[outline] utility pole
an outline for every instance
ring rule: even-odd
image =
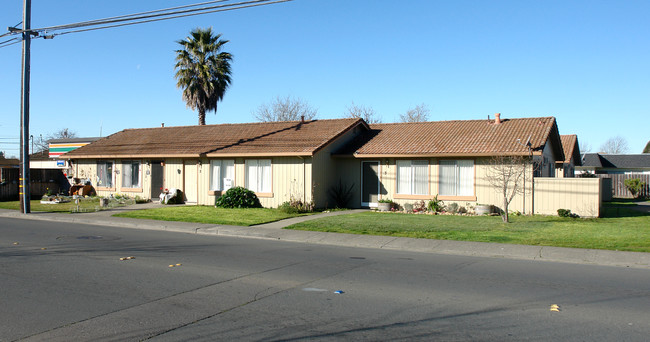
[[[19,195],[21,203],[21,213],[28,214],[31,212],[30,203],[31,196],[30,185],[29,131],[29,113],[30,71],[30,65],[31,25],[31,0],[24,0],[22,43],[22,67],[21,90],[21,122],[20,151],[21,163],[20,174]]]

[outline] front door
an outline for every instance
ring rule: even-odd
[[[163,167],[161,161],[151,161],[151,199],[153,200],[158,199],[163,189]]]
[[[361,182],[362,184],[362,194],[361,203],[363,207],[377,207],[378,200],[379,196],[380,185],[379,174],[379,162],[375,161],[362,161],[362,173],[361,171],[362,178]]]

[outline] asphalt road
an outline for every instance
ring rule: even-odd
[[[647,341],[650,334],[650,272],[646,269],[569,264],[316,245],[278,241],[200,235],[75,224],[0,218],[0,341],[200,341],[233,340],[295,341],[302,340],[360,340],[549,341]],[[559,312],[549,310],[552,304],[559,305]],[[132,255],[135,259],[119,261]]]

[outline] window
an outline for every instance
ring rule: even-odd
[[[271,175],[271,159],[261,159],[259,160],[246,160],[246,188],[252,191],[260,193],[268,193],[272,192],[271,184],[272,180]]]
[[[122,161],[122,188],[141,188],[140,181],[140,161]]]
[[[428,160],[397,160],[397,194],[420,195],[428,195]]]
[[[474,164],[473,160],[442,160],[440,163],[440,175],[439,194],[445,196],[474,196]]]
[[[97,162],[97,187],[104,187],[109,188],[113,187],[113,162],[107,161]]]
[[[234,184],[234,160],[210,160],[210,191],[224,191],[230,189]]]

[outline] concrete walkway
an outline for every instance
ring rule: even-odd
[[[25,215],[13,210],[0,209],[0,217],[65,222],[118,227],[179,232],[195,234],[253,238],[350,247],[373,248],[482,257],[504,258],[584,264],[630,267],[650,269],[650,253],[626,252],[600,250],[520,245],[442,240],[420,239],[397,237],[287,230],[283,228],[296,223],[328,216],[351,214],[365,210],[338,211],[294,218],[271,223],[248,227],[180,222],[148,220],[115,217],[111,216],[118,212],[163,207],[156,203],[148,203],[91,213],[71,214],[37,212]]]

